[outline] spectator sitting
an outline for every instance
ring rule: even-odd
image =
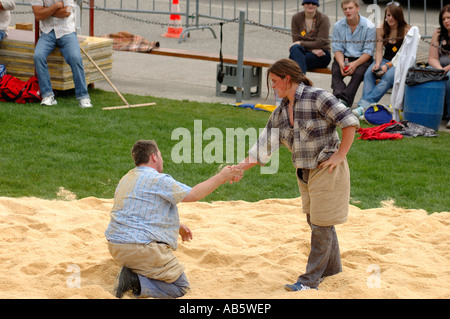
[[[450,5],[446,5],[441,9],[439,16],[439,23],[440,27],[433,34],[429,51],[429,65],[435,68],[443,69],[449,77],[450,77]],[[445,127],[450,129],[450,78],[446,81],[445,89],[444,116],[449,120]]]
[[[47,63],[47,58],[56,46],[59,48],[65,60],[70,66],[72,71],[75,88],[75,94],[81,108],[87,108],[92,107],[86,83],[84,68],[77,35],[76,30],[74,10],[74,0],[66,0],[62,1],[54,0],[32,0],[31,3],[36,20],[40,21],[41,27],[40,26],[41,34],[35,48],[34,59],[35,66],[41,92],[42,100],[41,104],[49,106],[57,104],[52,87],[49,71]]]
[[[388,90],[393,87],[395,72],[395,68],[391,61],[397,53],[401,46],[405,36],[408,32],[410,27],[405,20],[402,8],[398,2],[389,2],[385,9],[385,15],[383,24],[377,30],[377,39],[375,56],[375,60],[365,73],[364,78],[362,98],[358,102],[358,107],[352,111],[357,117],[361,117],[369,106],[374,103],[378,103]],[[376,82],[379,77],[378,85]]]
[[[332,80],[331,87],[333,90],[333,94],[347,106],[351,107],[360,84],[363,80],[366,71],[372,62],[375,47],[374,43],[376,38],[374,24],[367,19],[359,14],[359,0],[342,0],[341,7],[346,17],[337,22],[334,26],[332,36],[332,48],[335,56],[332,65]],[[351,79],[347,86],[344,81],[345,76],[350,76]],[[344,62],[348,59],[348,65]]]
[[[289,58],[297,62],[304,75],[309,70],[320,68],[326,68],[331,60],[329,37],[330,22],[327,15],[318,11],[319,0],[303,0],[304,11],[294,14],[292,18],[291,29],[293,42],[290,47],[290,53]]]

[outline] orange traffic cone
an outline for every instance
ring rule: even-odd
[[[179,38],[183,30],[182,25],[181,17],[178,13],[180,12],[179,5],[179,0],[173,0],[172,7],[172,13],[170,16],[170,24],[166,33],[161,36],[175,38]]]

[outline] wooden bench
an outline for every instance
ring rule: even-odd
[[[184,58],[201,60],[217,62],[220,62],[219,54],[207,53],[190,51],[177,49],[163,48],[154,48],[153,50],[147,53],[158,55],[177,57]],[[264,67],[268,68],[276,61],[274,60],[258,58],[249,58],[245,57],[243,63],[245,65],[253,66],[258,67]],[[237,56],[229,55],[223,55],[223,62],[230,64],[237,64],[238,60]],[[331,70],[328,68],[320,68],[318,69],[310,70],[309,72],[328,74],[331,74]]]
[[[243,61],[244,69],[244,80],[243,95],[244,99],[250,99],[251,95],[260,97],[262,80],[262,68],[269,68],[276,60],[257,58],[249,58],[245,57]],[[220,62],[220,58],[219,54],[190,51],[178,49],[164,48],[157,47],[146,53],[158,55],[200,60],[216,62]],[[224,82],[220,83],[216,80],[216,94],[217,96],[225,94],[221,90],[221,85],[232,86],[237,86],[237,80],[233,72],[233,68],[236,69],[238,62],[237,56],[229,55],[223,55],[222,59],[225,67],[226,68]],[[321,68],[308,71],[309,72],[327,74],[331,74],[331,70],[328,68]],[[256,86],[257,90],[255,93],[251,93],[250,88]]]

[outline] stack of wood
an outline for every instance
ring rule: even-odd
[[[0,63],[5,65],[7,73],[25,81],[36,74],[33,59],[35,43],[35,32],[31,30],[9,28],[8,36],[0,42]],[[80,44],[107,76],[112,76],[112,57],[113,51],[112,46],[113,40],[99,37],[78,36]],[[57,47],[47,60],[52,84],[54,90],[64,90],[73,89],[74,85],[70,66],[65,61],[60,51]],[[83,53],[80,53],[83,59],[86,79],[87,84],[91,84],[105,79]]]

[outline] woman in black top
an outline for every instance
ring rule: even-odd
[[[385,9],[385,16],[383,25],[377,28],[377,38],[375,60],[365,73],[362,97],[358,102],[358,107],[352,111],[356,116],[361,117],[366,109],[372,104],[377,103],[394,84],[395,68],[390,61],[392,60],[400,48],[406,35],[410,28],[404,18],[403,10],[398,2],[390,2]],[[381,80],[376,84],[377,79]]]

